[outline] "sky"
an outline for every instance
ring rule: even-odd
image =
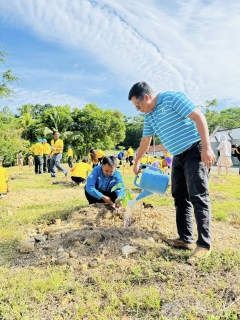
[[[11,101],[0,99],[0,108],[7,105],[14,112],[24,104],[42,104],[50,103],[55,106],[68,104],[72,107],[82,108],[88,103],[94,103],[102,109],[117,109],[127,116],[134,116],[138,114],[133,105],[128,100],[128,94],[132,85],[139,81],[147,81],[156,92],[172,91],[182,91],[197,105],[205,105],[206,100],[218,99],[218,111],[227,108],[240,106],[240,0],[170,0],[101,0],[97,1],[79,0],[0,0],[0,41],[5,47],[0,49],[10,53],[6,63],[0,65],[0,74],[8,69],[14,70],[12,74],[22,79],[19,83],[12,86],[15,92],[15,98]]]

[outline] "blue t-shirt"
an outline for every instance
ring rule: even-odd
[[[158,94],[158,99],[153,111],[145,114],[144,119],[143,137],[151,136],[156,133],[165,147],[172,155],[177,155],[189,148],[194,143],[201,140],[195,122],[188,118],[188,115],[194,111],[197,107],[181,92],[177,92],[170,91]]]
[[[125,155],[124,152],[120,152],[117,156],[119,160],[122,160],[123,159]]]
[[[119,183],[121,184],[121,187],[117,188],[115,192],[117,196],[123,198],[125,194],[124,191],[124,183],[120,172],[116,170],[114,172],[111,176],[108,177],[104,176],[102,169],[102,165],[101,165],[94,167],[94,168],[89,176],[87,180],[86,186],[86,190],[90,195],[99,200],[103,197],[103,191],[111,192],[112,187],[113,187]]]

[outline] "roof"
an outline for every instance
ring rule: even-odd
[[[240,127],[238,127],[230,129],[220,126],[217,126],[216,128],[210,136],[210,141],[213,142],[219,142],[220,140],[220,136],[223,134],[227,135],[228,139],[229,140],[236,139],[240,139]]]

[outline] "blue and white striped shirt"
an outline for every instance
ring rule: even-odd
[[[153,111],[145,114],[144,119],[143,137],[152,136],[154,133],[158,135],[166,149],[173,155],[177,155],[189,148],[194,143],[201,140],[195,122],[188,118],[188,115],[194,111],[197,107],[181,92],[177,92],[169,91],[167,92],[158,94],[158,99]]]

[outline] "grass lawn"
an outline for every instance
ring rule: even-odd
[[[167,247],[160,252],[154,247],[124,259],[109,256],[96,268],[89,268],[77,272],[68,265],[58,265],[51,263],[23,266],[18,261],[18,257],[29,259],[29,254],[20,254],[18,249],[19,241],[26,239],[26,230],[49,224],[56,219],[66,220],[71,213],[87,206],[83,188],[71,185],[70,178],[64,178],[62,173],[58,173],[59,184],[52,184],[53,180],[48,174],[36,175],[27,167],[19,169],[15,167],[8,169],[11,187],[10,193],[0,201],[0,319],[60,319],[117,319],[121,320],[140,319],[180,319],[235,320],[240,319],[240,199],[240,176],[236,173],[230,173],[229,178],[214,178],[214,172],[210,177],[210,186],[213,228],[213,252],[208,259],[200,261],[197,266],[189,266],[186,261],[191,252]],[[161,218],[172,233],[175,231],[173,200],[169,189],[164,197],[153,195],[145,200],[154,206],[154,210],[163,212]],[[119,169],[123,175],[126,186],[136,193],[137,189],[133,184],[134,175],[127,165]]]

